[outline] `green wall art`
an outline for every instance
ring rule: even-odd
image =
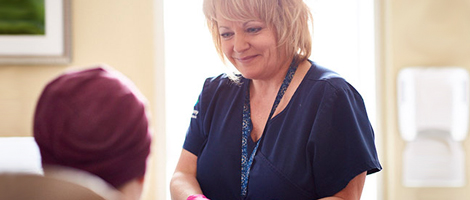
[[[0,0],[0,35],[45,35],[45,29],[46,25],[45,16],[46,11],[45,8],[45,0]]]

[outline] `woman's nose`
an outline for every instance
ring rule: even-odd
[[[234,42],[233,50],[238,53],[241,53],[247,50],[250,46],[249,42],[248,42],[246,37],[242,34],[240,35],[235,35]]]

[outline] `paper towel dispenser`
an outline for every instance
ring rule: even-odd
[[[469,90],[468,85],[469,79],[467,71],[463,68],[451,67],[413,67],[401,70],[398,77],[398,101],[399,127],[402,138],[408,141],[412,141],[417,135],[420,132],[428,130],[439,130],[449,132],[454,140],[461,141],[465,139],[467,133],[469,118]]]
[[[469,113],[469,77],[466,69],[455,67],[411,67],[403,69],[399,73],[397,83],[397,99],[399,131],[401,136],[407,143],[403,155],[403,185],[411,187],[458,187],[465,185],[465,153],[460,142],[465,139],[468,131]]]

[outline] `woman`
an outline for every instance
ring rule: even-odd
[[[233,77],[224,74],[207,80],[200,95],[194,111],[180,158],[171,182],[172,199],[349,199],[360,199],[366,175],[381,170],[374,144],[374,135],[361,97],[356,90],[334,72],[316,65],[308,59],[311,49],[311,42],[308,24],[311,14],[302,0],[204,0],[204,12],[218,52],[235,66],[241,75]]]

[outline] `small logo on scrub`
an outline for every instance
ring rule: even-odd
[[[193,112],[191,118],[196,119],[197,119],[197,116],[199,112],[198,110],[193,110]]]

